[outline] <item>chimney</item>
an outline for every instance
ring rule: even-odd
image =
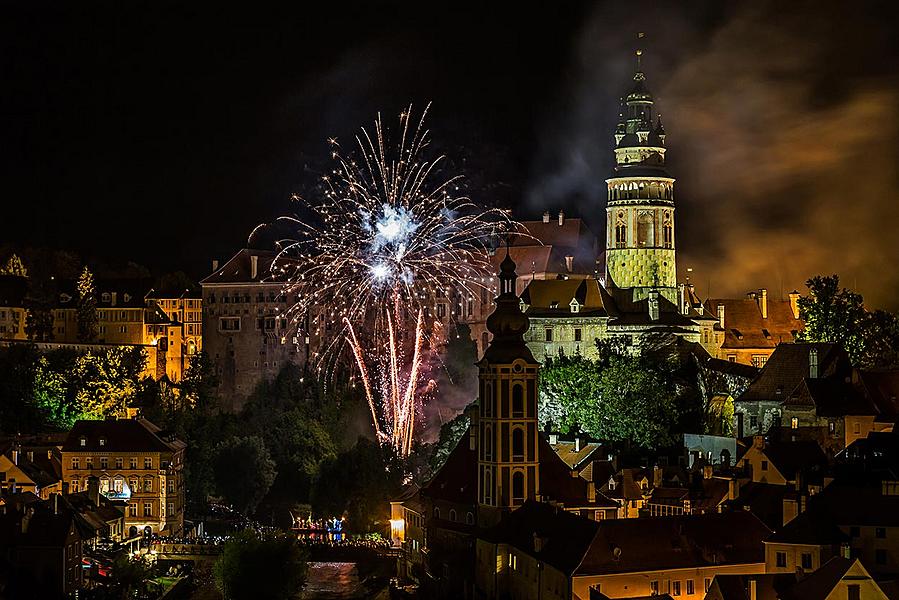
[[[739,496],[738,489],[738,483],[736,478],[728,479],[728,500],[734,500]]]
[[[250,267],[251,265],[250,274],[250,280],[256,280],[258,273],[258,256],[254,255],[250,255]]]
[[[552,432],[549,435],[549,442],[551,446],[553,446],[557,445],[558,441],[558,433]]]
[[[573,256],[565,256],[565,260],[566,268],[568,272],[572,272],[573,270]]]
[[[717,311],[718,317],[719,325],[723,330],[725,327],[725,306],[722,304],[717,304]]]
[[[543,213],[543,223],[549,223],[551,219],[551,214],[548,210]]]
[[[91,477],[88,482],[88,498],[95,506],[99,506],[99,480],[95,477]]]
[[[753,438],[753,447],[760,450],[764,450],[765,446],[765,441],[764,436],[760,435],[755,435]]]
[[[30,521],[33,515],[34,510],[30,507],[28,507],[22,517],[21,522],[21,528],[22,534],[27,534],[29,529]]]
[[[840,553],[841,557],[846,559],[850,559],[850,545],[847,543],[842,543],[840,549]]]
[[[749,596],[748,600],[757,600],[757,581],[754,579],[750,579],[748,583],[748,588]]]
[[[686,288],[685,284],[681,283],[678,284],[679,304],[682,314],[688,314],[689,310],[688,309],[686,297]]]
[[[52,496],[52,500],[53,514],[58,516],[59,512],[59,494],[53,493]]]
[[[650,289],[648,296],[648,306],[649,316],[652,321],[657,321],[659,318],[659,291],[656,289]]]
[[[814,379],[818,378],[818,353],[816,348],[811,348],[809,351],[809,378]]]
[[[111,299],[111,306],[116,306],[117,304],[117,292],[114,291],[110,293]]]
[[[712,478],[713,476],[713,469],[712,465],[705,465],[703,468],[703,478],[707,480]]]
[[[30,451],[30,450],[26,452],[26,454],[28,462],[34,462],[34,456],[33,451]]]
[[[564,213],[565,212],[560,210],[558,217],[558,222],[559,226],[560,226],[564,225],[564,221],[565,217]]]
[[[798,302],[800,295],[798,291],[794,290],[788,294],[791,309],[793,314],[794,319],[799,319],[799,309]]]
[[[767,291],[767,289],[763,288],[759,290],[759,304],[761,315],[763,319],[768,319]]]
[[[653,487],[662,487],[663,472],[662,468],[659,466],[653,466]]]
[[[12,451],[12,461],[14,465],[18,465],[18,460],[19,452],[18,448],[14,448]]]
[[[575,452],[580,452],[581,448],[581,438],[580,433],[576,433],[575,438]]]
[[[596,501],[596,496],[595,483],[592,481],[588,481],[587,490],[588,502],[592,503]]]

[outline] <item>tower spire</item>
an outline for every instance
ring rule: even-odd
[[[641,81],[645,80],[645,76],[642,70],[642,56],[643,50],[639,47],[635,50],[636,60],[636,66],[634,78],[635,81]],[[637,35],[638,42],[646,35],[642,32],[638,32]]]

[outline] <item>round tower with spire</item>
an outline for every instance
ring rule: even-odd
[[[642,50],[637,49],[633,88],[622,100],[619,119],[614,136],[615,167],[612,176],[606,180],[607,186],[606,285],[633,290],[633,299],[638,300],[648,296],[649,290],[656,289],[674,303],[677,299],[674,224],[674,179],[667,172],[665,166],[665,134],[660,115],[655,114],[654,100],[646,85],[646,80],[641,64]]]

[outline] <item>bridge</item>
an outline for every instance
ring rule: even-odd
[[[303,545],[309,554],[309,560],[316,562],[359,562],[381,558],[396,558],[401,554],[401,550],[396,548],[349,544],[332,544],[325,542]],[[157,560],[196,561],[214,561],[222,552],[223,544],[183,543],[153,541],[149,549]]]

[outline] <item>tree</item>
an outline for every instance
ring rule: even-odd
[[[251,530],[245,530],[230,538],[224,545],[222,553],[215,565],[214,574],[218,588],[227,600],[287,600],[297,597],[306,579],[307,569],[307,556],[295,536],[282,532],[261,533]]]
[[[216,489],[227,501],[244,514],[251,514],[268,492],[277,475],[276,466],[262,439],[258,436],[231,437],[218,446],[213,467]]]
[[[141,558],[132,558],[125,553],[116,557],[113,562],[111,574],[111,580],[109,586],[116,596],[124,600],[136,597],[144,597],[148,588],[148,581],[152,576],[152,567]]]
[[[48,424],[55,429],[66,430],[71,428],[82,415],[77,405],[71,401],[69,394],[69,384],[64,376],[52,368],[46,356],[41,356],[37,361],[34,367],[32,379],[32,396],[34,404],[45,417]]]
[[[632,355],[617,341],[598,342],[599,358],[594,361],[577,354],[571,357],[561,355],[557,358],[548,359],[540,375],[540,406],[548,408],[546,420],[551,420],[565,433],[576,425],[592,436],[606,441],[652,449],[669,444],[673,439],[672,432],[681,428],[681,406],[693,397],[675,383],[674,367],[656,347],[645,355]]]
[[[28,276],[28,272],[24,264],[17,254],[13,253],[9,258],[4,266],[0,270],[0,275],[8,275],[27,278]]]
[[[799,298],[800,317],[805,321],[805,327],[799,337],[800,341],[813,342],[824,342],[840,344],[847,352],[853,365],[860,367],[888,366],[896,363],[899,346],[899,319],[893,314],[883,311],[870,312],[865,309],[863,296],[840,286],[838,275],[812,277],[808,280],[809,296]]]
[[[77,400],[82,412],[88,418],[100,419],[112,416],[126,416],[129,403],[135,398],[140,388],[140,378],[146,362],[146,354],[142,348],[134,346],[114,346],[97,351],[91,351],[81,355],[76,359],[73,374]]]
[[[215,366],[205,351],[201,351],[191,356],[181,384],[181,396],[184,403],[188,406],[204,413],[217,403],[217,388],[219,381],[216,373]]]
[[[388,518],[388,499],[400,490],[402,479],[402,468],[386,448],[366,438],[360,437],[352,448],[338,455],[336,459],[322,464],[320,473],[313,490],[312,505],[317,514],[327,517],[346,516],[348,527],[357,532],[367,532],[375,529],[375,523]]]
[[[461,413],[441,427],[438,440],[437,440],[431,460],[431,472],[436,473],[442,466],[450,454],[468,429],[470,424],[470,419],[468,415],[468,406]]]
[[[82,271],[77,283],[77,335],[78,341],[87,343],[96,341],[98,335],[99,323],[97,308],[96,292],[93,275],[86,265]]]

